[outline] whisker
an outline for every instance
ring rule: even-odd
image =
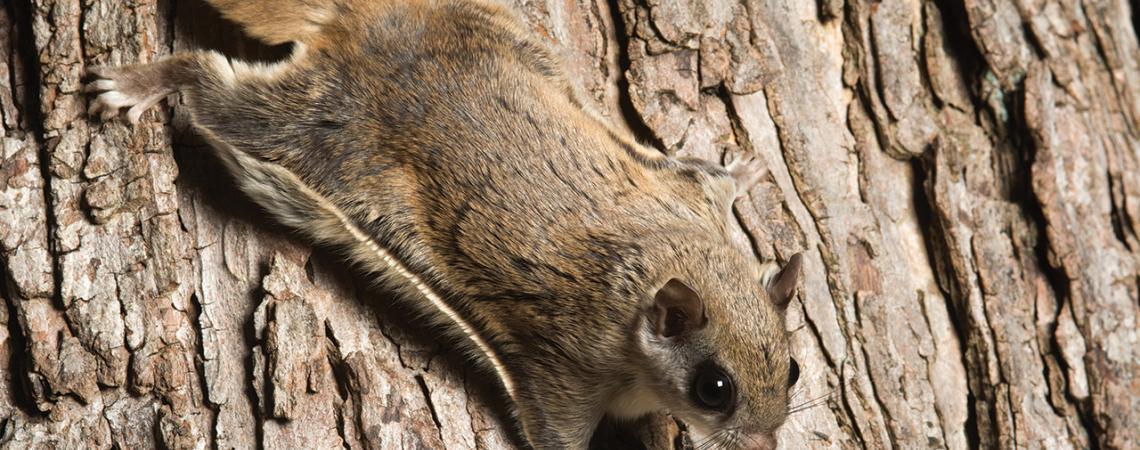
[[[760,443],[756,440],[756,438],[750,435],[744,435],[753,445],[753,447],[760,447]]]
[[[790,406],[788,410],[788,415],[795,414],[824,404],[831,398],[834,392],[830,391],[817,397],[811,398]]]
[[[798,384],[793,387],[791,392],[789,394],[789,398],[794,398],[806,392],[806,388],[804,384]]]
[[[711,448],[710,446],[715,443],[717,436],[723,432],[723,430],[712,434],[706,437],[699,442],[694,444],[694,450],[703,450]]]
[[[733,442],[733,438],[731,430],[728,430],[722,437],[720,444],[717,449],[729,449]]]
[[[788,415],[792,415],[821,406],[827,403],[827,399],[822,399],[819,401],[810,403],[802,405],[796,408],[789,410]]]
[[[794,400],[807,394],[809,388],[805,385],[796,385],[793,389],[789,394],[788,398],[789,400],[789,404],[794,406],[794,405],[803,404],[815,400],[814,398],[801,401],[797,403],[793,403],[793,399]],[[827,396],[832,395],[835,391],[829,390],[822,395]]]
[[[827,392],[816,397],[807,399],[798,403],[790,405],[789,408],[792,409],[799,407],[803,405],[814,403],[823,400],[830,398],[833,394],[833,392]]]
[[[726,448],[728,444],[729,433],[728,430],[724,430],[717,434],[716,444],[713,448],[718,450]]]
[[[788,415],[798,412],[825,404],[826,404],[826,400],[821,400],[819,401],[808,402],[801,404],[797,405],[788,409]]]
[[[743,447],[743,442],[745,438],[752,440],[753,438],[743,433],[742,432],[740,427],[733,428],[733,429],[733,441],[734,447],[738,449]]]
[[[709,438],[707,437],[706,437],[698,441],[693,442],[692,448],[695,450],[699,450],[705,447],[704,443],[707,443]]]

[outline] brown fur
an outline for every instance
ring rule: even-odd
[[[721,432],[719,439],[738,448],[765,447],[748,436],[770,436],[786,417],[789,358],[782,312],[796,273],[776,277],[781,299],[770,299],[761,280],[765,269],[730,246],[727,223],[735,191],[733,177],[753,174],[739,166],[730,171],[699,161],[674,159],[643,147],[583,107],[554,56],[504,8],[472,0],[369,1],[365,0],[210,0],[227,16],[269,43],[296,42],[295,56],[270,67],[233,62],[212,51],[181,54],[152,65],[95,69],[88,90],[100,93],[90,111],[107,119],[125,107],[132,121],[166,94],[179,90],[188,101],[196,127],[212,141],[243,190],[277,219],[321,243],[343,249],[349,259],[403,290],[406,302],[471,345],[472,354],[499,375],[512,398],[524,435],[535,448],[584,448],[597,421],[607,413],[623,418],[669,409],[699,431]],[[729,413],[713,413],[695,406],[689,391],[696,365],[712,361],[726,369],[738,385],[740,404]],[[680,280],[690,295],[675,300],[706,317],[688,322],[682,335],[665,337],[653,332],[672,305],[654,305],[655,293],[670,280]]]

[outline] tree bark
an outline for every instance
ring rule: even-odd
[[[513,0],[524,20],[562,54],[585,95],[607,116],[663,151],[720,161],[728,155],[756,153],[769,168],[763,181],[735,205],[741,243],[765,260],[806,252],[800,296],[789,309],[788,325],[803,374],[793,402],[801,406],[779,433],[785,448],[1134,448],[1140,444],[1140,301],[1140,55],[1131,4],[1122,0]],[[8,0],[0,12],[0,302],[0,441],[5,447],[176,448],[512,448],[521,444],[504,418],[504,397],[488,374],[478,372],[339,261],[265,219],[235,188],[200,140],[186,129],[185,110],[176,102],[148,113],[138,127],[87,121],[80,77],[88,65],[145,62],[192,48],[215,48],[241,58],[273,60],[289,50],[253,43],[199,0]],[[690,445],[675,422],[659,416],[631,426],[602,425],[596,447],[672,448]]]

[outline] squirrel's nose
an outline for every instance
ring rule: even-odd
[[[775,450],[777,447],[777,439],[774,433],[770,432],[766,432],[764,433],[759,433],[748,435],[748,437],[745,441],[748,450]]]

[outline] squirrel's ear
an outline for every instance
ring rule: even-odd
[[[764,285],[769,297],[775,306],[781,310],[785,309],[795,295],[802,263],[802,253],[796,253],[791,257],[786,265],[777,272],[775,264],[769,264],[764,273],[761,280]]]
[[[664,337],[674,337],[703,327],[707,321],[702,300],[696,292],[676,278],[670,280],[656,292],[654,299],[654,304],[649,315],[650,324],[657,335]]]

